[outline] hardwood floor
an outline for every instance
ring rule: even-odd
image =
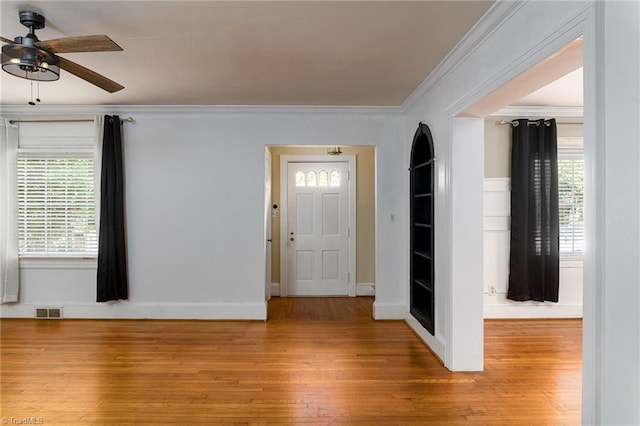
[[[185,424],[393,424],[491,424],[512,425],[579,424],[581,389],[581,320],[486,321],[485,369],[483,373],[453,373],[446,371],[403,321],[372,321],[372,298],[274,298],[269,304],[269,321],[47,320],[4,319],[1,323],[1,415],[9,424],[32,417],[46,425],[107,424],[140,425]]]

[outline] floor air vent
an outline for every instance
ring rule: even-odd
[[[39,319],[58,319],[62,318],[62,309],[60,308],[36,308],[35,311],[35,317]]]

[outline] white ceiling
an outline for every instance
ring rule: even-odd
[[[576,70],[535,91],[513,103],[514,106],[543,106],[566,107],[583,107],[583,68],[581,67]]]
[[[124,48],[123,52],[78,53],[60,55],[96,71],[125,86],[125,90],[110,94],[62,70],[60,81],[40,84],[40,96],[44,104],[166,105],[346,105],[399,106],[490,7],[494,1],[331,1],[226,1],[34,1],[28,3],[2,0],[0,4],[0,34],[9,39],[26,34],[27,30],[18,21],[18,10],[35,10],[47,17],[47,28],[36,32],[41,40],[80,35],[106,34]],[[0,104],[25,104],[29,100],[30,82],[1,72]]]

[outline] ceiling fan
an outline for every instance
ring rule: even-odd
[[[108,92],[113,93],[125,87],[85,67],[58,55],[60,53],[118,51],[123,50],[120,46],[105,35],[97,35],[70,37],[40,41],[34,32],[45,27],[45,17],[35,11],[19,11],[20,23],[29,29],[29,33],[23,37],[18,36],[11,40],[0,36],[0,40],[6,44],[2,48],[2,67],[4,71],[15,76],[38,82],[59,80],[60,68]]]

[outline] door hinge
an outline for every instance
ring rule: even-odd
[[[350,283],[350,272],[347,273],[348,277],[348,283]]]
[[[350,180],[350,171],[348,171],[348,174],[347,179]]]
[[[347,236],[349,239],[351,235],[350,232],[350,228],[348,228],[347,232]]]

